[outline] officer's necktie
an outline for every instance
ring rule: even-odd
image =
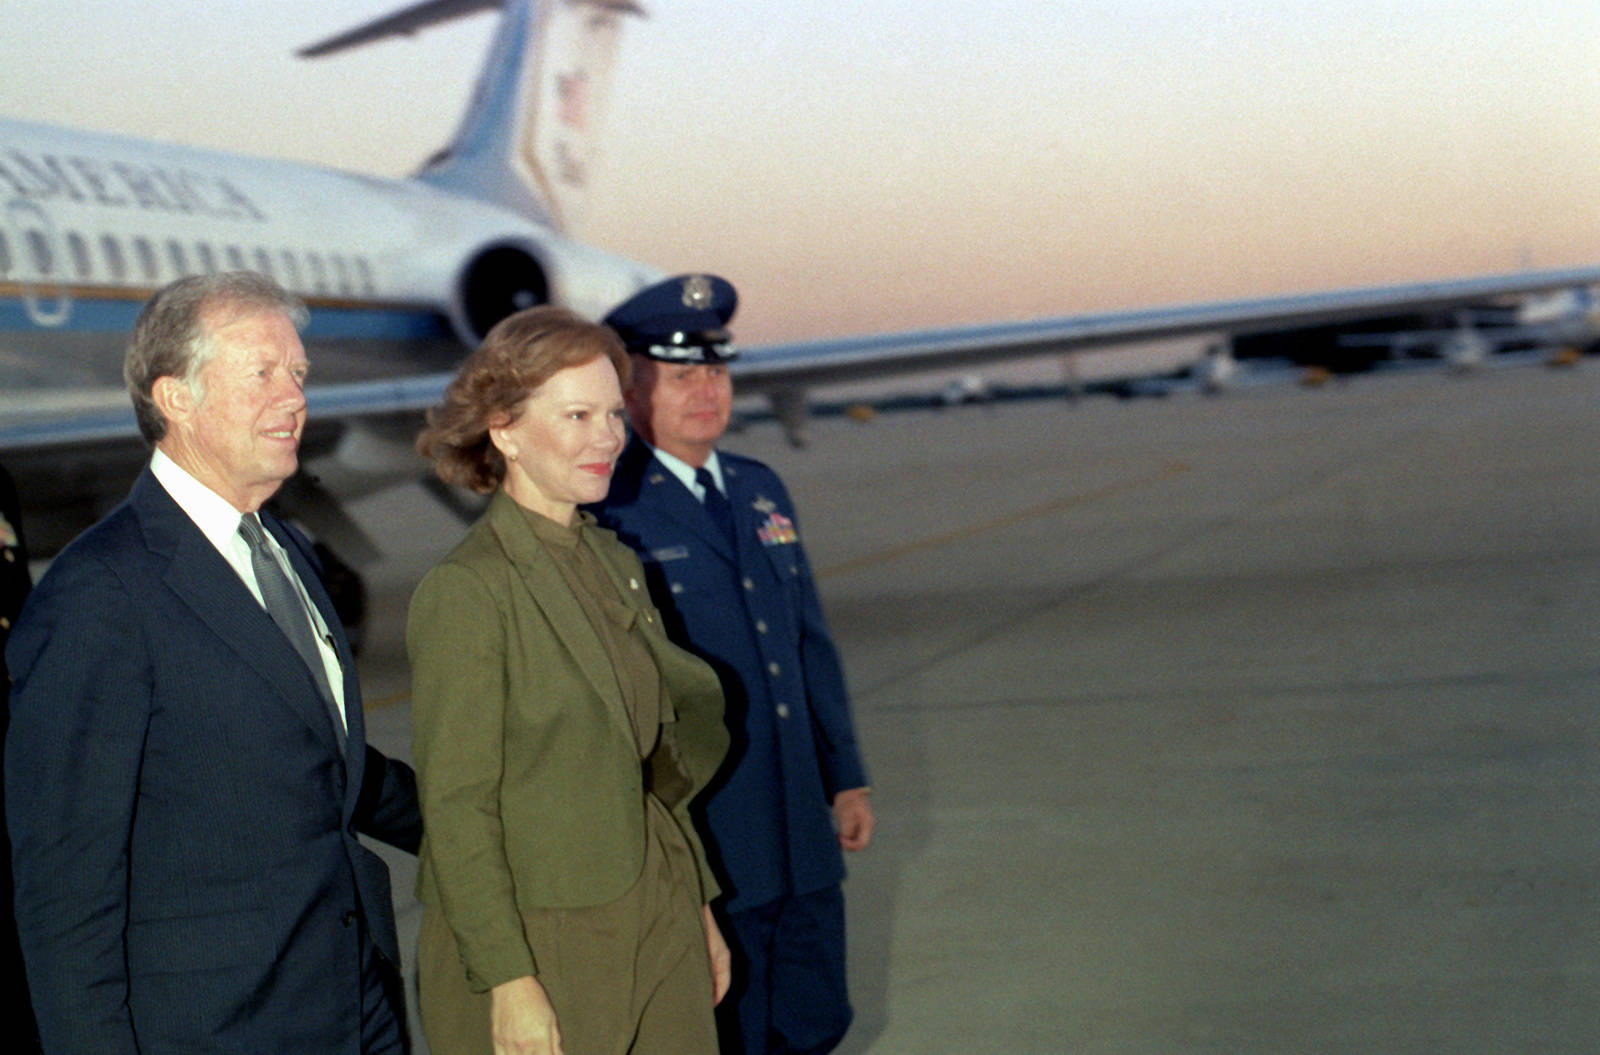
[[[707,512],[737,552],[735,528],[732,508],[727,498],[718,487],[713,476],[708,469],[702,466],[696,470],[695,480],[704,490],[703,505]]]
[[[315,641],[313,625],[298,592],[271,549],[256,514],[247,514],[241,517],[239,531],[249,545],[252,567],[267,611],[300,655],[312,674],[328,711],[341,752],[345,747],[346,733],[331,692],[322,655]]]

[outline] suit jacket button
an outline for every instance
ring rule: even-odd
[[[758,633],[765,634],[767,633],[768,629],[767,625],[764,620],[756,620],[755,627]]]
[[[769,673],[776,678],[781,672],[781,666],[776,662],[771,662],[768,666]]]
[[[753,590],[755,585],[752,579],[748,577],[744,577],[742,584],[747,591]]]
[[[778,703],[775,709],[777,716],[781,719],[786,719],[789,715],[789,709],[785,703]]]

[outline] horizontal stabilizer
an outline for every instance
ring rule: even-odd
[[[303,58],[318,57],[359,46],[392,36],[408,36],[431,26],[502,6],[501,0],[424,0],[399,11],[301,49],[296,54]]]

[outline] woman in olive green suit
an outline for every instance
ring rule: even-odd
[[[432,1055],[618,1054],[713,1055],[717,1046],[712,1009],[727,987],[729,957],[706,904],[717,892],[687,810],[727,750],[719,684],[710,667],[667,641],[635,555],[576,507],[603,497],[625,436],[620,382],[630,365],[614,333],[558,308],[539,307],[508,317],[466,361],[417,442],[443,479],[492,495],[485,513],[448,557],[426,575],[412,599],[406,636],[413,669],[414,750],[425,829],[417,890],[424,909],[418,961],[421,1018]]]

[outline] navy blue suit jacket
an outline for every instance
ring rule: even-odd
[[[6,747],[6,808],[14,849],[17,921],[45,1052],[58,1053],[359,1053],[362,930],[389,961],[400,960],[388,876],[382,860],[357,841],[358,830],[414,852],[422,834],[413,773],[367,747],[353,659],[304,539],[268,515],[261,518],[282,544],[332,633],[343,668],[349,741],[341,756],[329,714],[304,663],[243,582],[146,468],[125,502],[61,553],[33,592],[9,643],[12,720]]]
[[[834,793],[866,785],[839,658],[827,629],[789,495],[777,475],[759,461],[719,451],[718,456],[735,521],[736,551],[687,487],[666,469],[647,445],[634,438],[619,461],[607,500],[590,509],[641,556],[655,601],[675,641],[708,661],[722,678],[732,743],[723,767],[703,802],[710,849],[730,910],[753,908],[787,894],[805,893],[838,883],[844,866],[829,807]]]

